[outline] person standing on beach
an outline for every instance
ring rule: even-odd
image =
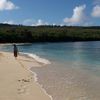
[[[16,45],[17,44],[12,45],[14,46],[14,57],[16,58],[18,55],[18,49]]]

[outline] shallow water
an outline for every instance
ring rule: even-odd
[[[37,73],[38,81],[43,87],[47,92],[50,96],[51,94],[53,98],[53,100],[100,100],[100,42],[71,42],[67,43],[54,43],[38,44],[22,45],[18,46],[19,50],[22,52],[32,53],[36,54],[41,57],[42,57],[51,61],[51,64],[47,66],[39,68],[31,68],[31,70],[36,72]],[[0,46],[0,50],[8,51],[12,51],[13,50],[12,46]]]
[[[48,67],[36,68],[32,68],[30,69],[36,72],[38,76],[37,75],[38,79],[38,82],[43,85],[43,88],[45,88],[48,94],[52,95],[52,96],[54,100],[99,100],[100,98],[100,77],[98,77],[94,75],[91,72],[79,69],[80,68],[73,68],[73,65],[69,63],[69,64],[66,65],[66,69],[64,64],[59,64],[55,63],[57,64],[52,64],[52,67],[50,64]]]

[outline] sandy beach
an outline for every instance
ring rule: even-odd
[[[34,76],[29,70],[30,67],[43,67],[43,65],[35,61],[34,59],[28,58],[21,56],[20,56],[16,59],[14,58],[12,53],[0,52],[0,100],[51,100],[51,99],[44,91],[39,84],[35,81],[35,77],[32,76]]]

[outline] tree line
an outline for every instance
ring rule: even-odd
[[[54,25],[56,26],[51,25],[41,26],[29,26],[17,25],[1,24],[0,25],[0,43],[26,43],[28,42],[32,43],[37,42],[66,42],[83,41],[99,41],[100,39],[100,26],[91,26],[87,27],[77,26],[58,26]]]

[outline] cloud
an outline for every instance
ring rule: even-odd
[[[36,21],[32,19],[27,19],[23,21],[23,25],[36,26],[44,25],[48,25],[48,23],[40,19],[39,19]]]
[[[71,18],[68,18],[68,17],[64,19],[64,22],[70,25],[77,24],[81,23],[85,18],[84,9],[85,11],[86,5],[80,5],[82,6],[78,6],[73,9],[73,14]]]
[[[100,17],[100,5],[96,5],[93,9],[93,10],[91,14],[93,17]]]
[[[39,19],[38,21],[32,24],[32,26],[39,26],[44,25],[48,25],[48,23],[43,21],[44,20]]]
[[[15,5],[15,4],[8,0],[0,0],[0,11],[6,10],[10,10],[17,9],[20,8]]]
[[[1,22],[4,24],[15,24],[14,21],[10,20],[8,21]]]

